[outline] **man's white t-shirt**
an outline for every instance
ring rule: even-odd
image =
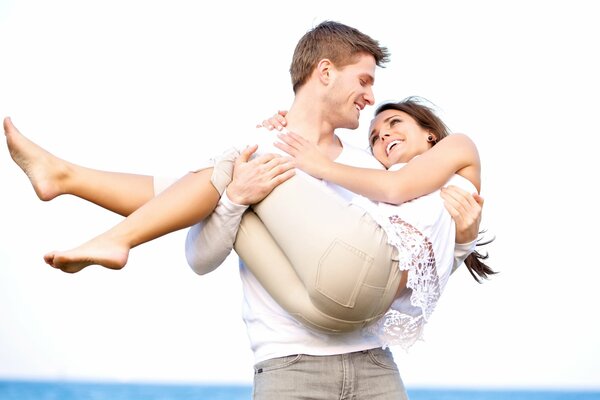
[[[240,259],[239,268],[243,292],[242,316],[246,325],[250,343],[256,362],[278,357],[296,354],[323,355],[342,354],[386,346],[385,341],[376,335],[367,335],[361,330],[340,334],[325,334],[308,329],[285,311],[275,302]],[[215,211],[210,217],[190,229],[186,242],[186,254],[189,264],[195,272],[202,274],[212,271],[222,263],[232,249],[240,220],[247,207],[234,204],[224,194]],[[343,142],[343,149],[335,161],[341,163],[353,166],[369,168],[385,169],[368,151]],[[272,145],[275,138],[273,133],[260,129],[253,143],[259,144],[257,155],[267,153],[282,153]],[[298,171],[303,178],[312,180],[326,191],[333,192],[349,203],[356,195],[340,186],[316,179]],[[472,249],[471,244],[456,249],[457,262],[461,262]],[[167,183],[155,182],[156,192]]]

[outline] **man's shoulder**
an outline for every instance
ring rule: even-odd
[[[382,166],[376,159],[369,150],[357,146],[341,139],[340,140],[343,146],[342,151],[336,160],[336,162],[349,165],[360,167],[382,169]]]
[[[233,147],[241,151],[248,146],[253,145],[258,145],[257,155],[267,153],[282,153],[279,149],[275,148],[273,144],[277,139],[275,130],[274,132],[262,127],[249,127],[242,130],[243,133],[236,135],[234,139],[235,140]]]
[[[245,130],[245,139],[255,142],[265,143],[269,142],[269,143],[273,142],[274,138],[276,137],[274,132],[267,129],[263,127],[250,127]],[[255,143],[258,144],[260,143]]]

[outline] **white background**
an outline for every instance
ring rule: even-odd
[[[306,31],[326,18],[349,24],[379,40],[392,51],[391,64],[377,72],[375,93],[378,102],[420,94],[435,103],[452,131],[468,133],[477,143],[483,162],[484,227],[498,239],[489,247],[491,265],[502,273],[478,286],[464,269],[454,275],[426,331],[426,339],[407,352],[394,350],[407,386],[598,387],[600,380],[600,330],[598,320],[597,201],[598,95],[600,91],[597,18],[592,1],[395,2],[337,1],[268,2],[120,1],[1,1],[0,6],[0,115],[9,115],[24,134],[64,159],[100,169],[179,176],[272,113],[291,104],[292,94],[288,70],[295,43]],[[183,254],[184,230],[133,250],[127,267],[118,273],[93,266],[74,276],[46,267],[41,256],[49,250],[71,248],[120,221],[120,217],[66,195],[48,203],[40,202],[2,143],[0,169],[0,378],[91,379],[194,382],[251,382],[253,362],[240,312],[241,293],[235,254],[214,273],[200,278],[187,268]],[[366,131],[373,109],[364,110],[359,130],[340,134],[366,147]]]

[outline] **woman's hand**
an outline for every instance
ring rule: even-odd
[[[266,120],[263,120],[262,124],[258,124],[256,127],[258,128],[263,127],[267,128],[268,130],[272,130],[276,129],[280,131],[287,125],[287,121],[285,117],[287,115],[287,111],[283,110],[279,110],[275,115]]]
[[[274,143],[274,146],[293,157],[295,166],[300,169],[316,178],[322,178],[326,170],[331,166],[332,162],[319,150],[317,146],[311,143],[299,135],[289,131],[286,133],[279,133],[278,138],[282,141]]]
[[[323,170],[329,166],[331,162],[320,152],[317,146],[307,141],[302,137],[292,132],[286,131],[287,132],[277,135],[281,141],[273,144],[278,148],[291,155],[294,159],[294,166],[317,178],[322,178]],[[274,130],[283,131],[287,124],[286,116],[288,111],[280,110],[277,113],[257,126],[257,128],[263,127],[269,130]]]

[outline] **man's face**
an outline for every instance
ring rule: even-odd
[[[339,128],[354,129],[358,128],[360,113],[366,105],[374,105],[374,97],[372,87],[374,83],[374,79],[376,64],[374,57],[370,55],[365,54],[360,56],[356,63],[345,66],[340,69],[334,68],[331,72],[331,86],[328,94],[330,113],[335,128]]]

